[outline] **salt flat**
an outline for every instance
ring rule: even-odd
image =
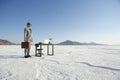
[[[46,47],[42,48],[44,49],[44,55],[41,57],[35,57],[35,47],[33,46],[32,45],[31,52],[32,57],[30,58],[24,58],[24,51],[19,45],[15,46],[17,45],[13,46],[0,46],[0,80],[120,80],[120,46],[55,46],[55,55],[53,56],[48,56],[46,53]]]

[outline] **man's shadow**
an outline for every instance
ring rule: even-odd
[[[16,55],[0,55],[0,59],[15,59],[24,58],[24,56]]]

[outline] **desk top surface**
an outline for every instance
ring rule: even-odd
[[[40,43],[42,42],[34,44],[37,45],[55,45],[52,43],[48,43],[50,44]]]

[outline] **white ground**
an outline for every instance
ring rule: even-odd
[[[23,58],[24,54],[24,50],[19,47],[21,46],[0,46],[0,80],[120,80],[120,46],[55,46],[55,54],[54,56],[50,56],[46,55],[46,52],[44,52],[45,54],[44,56],[40,57],[35,57],[34,55],[35,49],[34,51],[34,46],[32,46],[31,55],[33,56],[30,58]],[[45,46],[44,51],[45,51],[46,47]]]

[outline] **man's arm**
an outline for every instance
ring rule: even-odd
[[[30,35],[30,41],[33,42],[32,33],[32,29],[30,29],[30,33],[31,37]]]

